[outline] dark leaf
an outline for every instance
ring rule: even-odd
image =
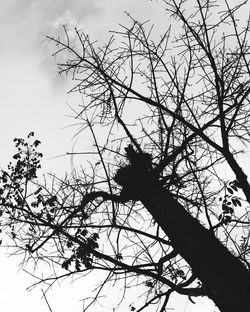
[[[27,137],[28,138],[32,137],[33,135],[34,137],[34,132],[33,131],[29,133]]]
[[[95,242],[97,239],[99,239],[99,237],[98,233],[93,233],[92,238]]]
[[[227,191],[231,194],[233,194],[233,190],[231,188],[227,187]]]
[[[37,195],[40,191],[41,193],[42,187],[39,187],[34,193],[34,195]]]
[[[235,191],[238,191],[238,188],[236,186],[232,185],[229,186]]]
[[[86,229],[83,229],[80,233],[80,235],[85,236],[89,233],[88,232]]]
[[[14,155],[13,158],[14,159],[20,159],[21,158],[20,153],[18,153]]]
[[[234,206],[237,206],[237,203],[235,199],[232,199],[232,202]]]
[[[81,271],[81,267],[80,269],[81,265],[78,259],[76,259],[75,262],[75,267],[78,272]]]
[[[87,261],[84,263],[86,268],[89,269],[93,268],[92,267],[92,263],[88,261]]]
[[[235,201],[237,204],[237,205],[241,207],[242,205],[240,200],[236,198]]]
[[[36,147],[40,144],[41,144],[41,141],[37,140],[35,140],[33,144],[34,144],[35,148]]]

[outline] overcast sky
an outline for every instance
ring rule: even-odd
[[[159,14],[158,8],[149,1],[139,0],[50,0],[0,0],[0,104],[1,112],[0,135],[0,143],[3,148],[0,157],[0,167],[5,167],[13,154],[13,137],[26,137],[30,131],[35,131],[37,139],[42,141],[41,149],[44,154],[44,167],[46,171],[58,172],[58,168],[63,171],[69,169],[70,160],[64,157],[54,158],[72,150],[74,129],[66,128],[74,121],[66,116],[71,113],[66,103],[70,103],[71,98],[66,96],[68,89],[67,79],[57,77],[57,70],[51,54],[52,48],[45,39],[45,35],[56,35],[65,23],[74,26],[80,26],[95,39],[104,40],[109,37],[108,31],[126,20],[125,11],[131,12],[137,18],[147,19]],[[49,310],[44,300],[41,300],[41,291],[40,287],[28,293],[25,289],[35,281],[22,271],[17,274],[20,258],[7,257],[2,249],[0,255],[0,286],[1,308],[8,312],[20,311],[31,312],[44,312]],[[54,312],[81,312],[82,303],[78,300],[85,296],[88,287],[75,283],[71,285],[64,283],[64,287],[55,287],[52,292],[48,292],[48,299]]]
[[[0,106],[1,110],[0,137],[0,143],[3,148],[0,157],[0,166],[5,166],[13,153],[12,140],[16,137],[25,137],[31,131],[35,131],[37,139],[42,141],[41,149],[45,156],[45,171],[56,171],[60,168],[69,168],[69,159],[62,157],[52,158],[64,154],[72,148],[74,129],[66,127],[74,122],[66,116],[71,112],[66,104],[71,99],[66,94],[68,87],[67,80],[57,76],[56,67],[51,55],[51,48],[45,39],[45,35],[58,33],[62,24],[69,23],[75,26],[80,25],[93,39],[102,40],[109,37],[108,30],[113,29],[120,23],[126,23],[125,11],[132,13],[134,17],[143,20],[150,18],[156,24],[162,23],[166,17],[158,2],[143,0],[0,0]],[[32,279],[24,272],[17,273],[17,264],[19,259],[6,258],[2,251],[0,255],[0,286],[1,308],[8,312],[20,311],[31,312],[44,312],[49,310],[41,296],[40,288],[28,293],[24,289],[31,284]],[[81,312],[80,295],[71,287],[57,288],[47,295],[54,312]],[[212,311],[205,306],[201,309],[199,305],[194,306],[186,300],[176,311],[181,312],[199,311],[204,312]],[[84,288],[80,293],[84,297]]]
[[[0,80],[1,90],[0,94],[1,112],[1,145],[6,147],[10,146],[12,139],[17,136],[26,136],[31,130],[35,131],[37,136],[44,142],[43,148],[51,152],[49,156],[54,156],[65,152],[70,145],[69,141],[73,133],[69,137],[69,132],[61,129],[73,122],[64,116],[70,112],[66,105],[67,81],[56,76],[56,67],[50,55],[51,51],[45,38],[46,34],[55,34],[60,31],[61,25],[65,23],[70,23],[75,26],[80,25],[94,37],[100,38],[108,34],[108,30],[125,18],[123,10],[138,11],[140,5],[142,11],[146,11],[147,3],[143,1],[121,1],[103,0],[99,1],[87,0],[81,1],[75,0],[71,1],[57,0],[1,0],[0,5],[0,36],[1,40],[0,59]],[[9,160],[9,151],[7,147],[0,157]],[[49,168],[53,169],[53,162],[47,164]]]

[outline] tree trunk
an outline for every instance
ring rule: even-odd
[[[144,189],[144,192],[140,192],[140,200],[169,238],[178,252],[187,262],[202,283],[208,297],[212,299],[221,312],[239,311],[250,312],[250,273],[240,261],[227,250],[211,232],[206,229],[179,204],[167,190],[163,190],[160,186],[149,190]]]

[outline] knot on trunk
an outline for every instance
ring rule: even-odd
[[[118,169],[114,177],[114,181],[123,187],[120,195],[123,200],[138,200],[144,194],[150,190],[156,180],[155,175],[152,170],[152,156],[148,153],[140,152],[136,152],[130,144],[125,150],[129,164],[122,167]]]

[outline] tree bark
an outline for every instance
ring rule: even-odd
[[[159,186],[153,187],[146,187],[143,192],[139,191],[140,200],[169,238],[178,252],[187,262],[202,283],[208,297],[212,299],[221,312],[240,311],[250,311],[250,273],[240,261],[225,247],[222,244],[210,231],[206,229],[194,218],[188,213],[168,191]]]

